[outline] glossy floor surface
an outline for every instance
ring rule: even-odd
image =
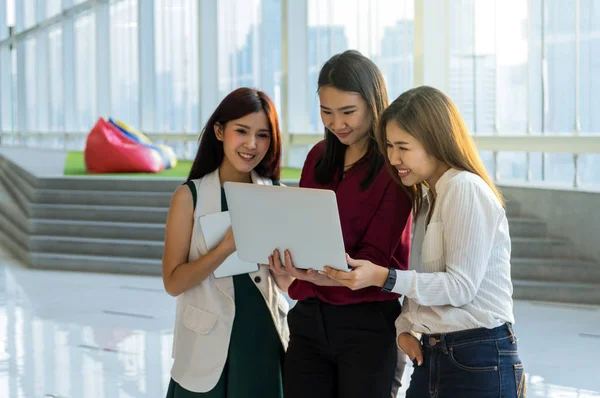
[[[45,397],[78,398],[126,398],[133,397],[164,398],[169,378],[175,300],[164,293],[160,278],[101,274],[41,271],[26,269],[6,251],[0,248],[0,398],[40,398]],[[516,320],[515,329],[520,341],[521,356],[526,366],[529,397],[576,398],[600,398],[600,307],[570,306],[519,301],[515,303]],[[410,366],[404,376],[407,385],[410,378]]]

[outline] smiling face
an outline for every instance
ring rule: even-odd
[[[358,93],[343,91],[331,86],[324,86],[319,89],[319,95],[322,121],[325,127],[329,130],[344,144],[349,146],[357,144],[362,142],[368,138],[368,134],[372,126],[372,116],[366,101]]]
[[[432,189],[439,179],[449,167],[444,163],[429,154],[418,140],[400,127],[396,121],[392,120],[387,123],[385,128],[386,138],[387,157],[390,163],[397,171],[398,175],[405,186],[412,186],[425,181]]]
[[[224,157],[222,167],[234,171],[239,174],[249,174],[255,167],[259,165],[265,156],[269,148],[271,141],[271,136],[270,125],[267,116],[263,111],[247,114],[241,118],[227,122],[224,126],[217,124],[215,127],[215,133],[218,140],[223,142]]]

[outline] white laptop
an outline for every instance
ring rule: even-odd
[[[326,266],[346,271],[350,270],[346,261],[344,245],[335,192],[327,190],[225,182],[224,186],[238,255],[241,260],[254,263],[266,263],[275,248],[279,249],[283,261],[284,250],[289,248],[295,268],[321,270]]]
[[[221,242],[225,235],[231,224],[229,212],[222,212],[220,213],[210,214],[199,217],[199,221],[207,248],[211,250],[217,246]],[[216,278],[221,278],[236,275],[249,273],[258,271],[260,267],[257,262],[246,262],[239,259],[237,252],[233,252],[213,273]],[[268,260],[262,263],[268,264]]]

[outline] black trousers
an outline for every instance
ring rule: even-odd
[[[284,364],[284,398],[389,398],[397,363],[397,354],[395,322],[402,309],[398,300],[337,306],[325,303],[318,299],[312,298],[298,302],[288,315],[288,322],[290,330],[290,341]]]

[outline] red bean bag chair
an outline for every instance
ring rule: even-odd
[[[145,146],[125,135],[117,128],[106,121],[102,118],[100,118],[89,134],[87,138],[84,154],[84,159],[86,167],[88,173],[94,174],[101,173],[133,173],[137,172],[156,173],[164,170],[164,163],[160,153],[155,149]]]

